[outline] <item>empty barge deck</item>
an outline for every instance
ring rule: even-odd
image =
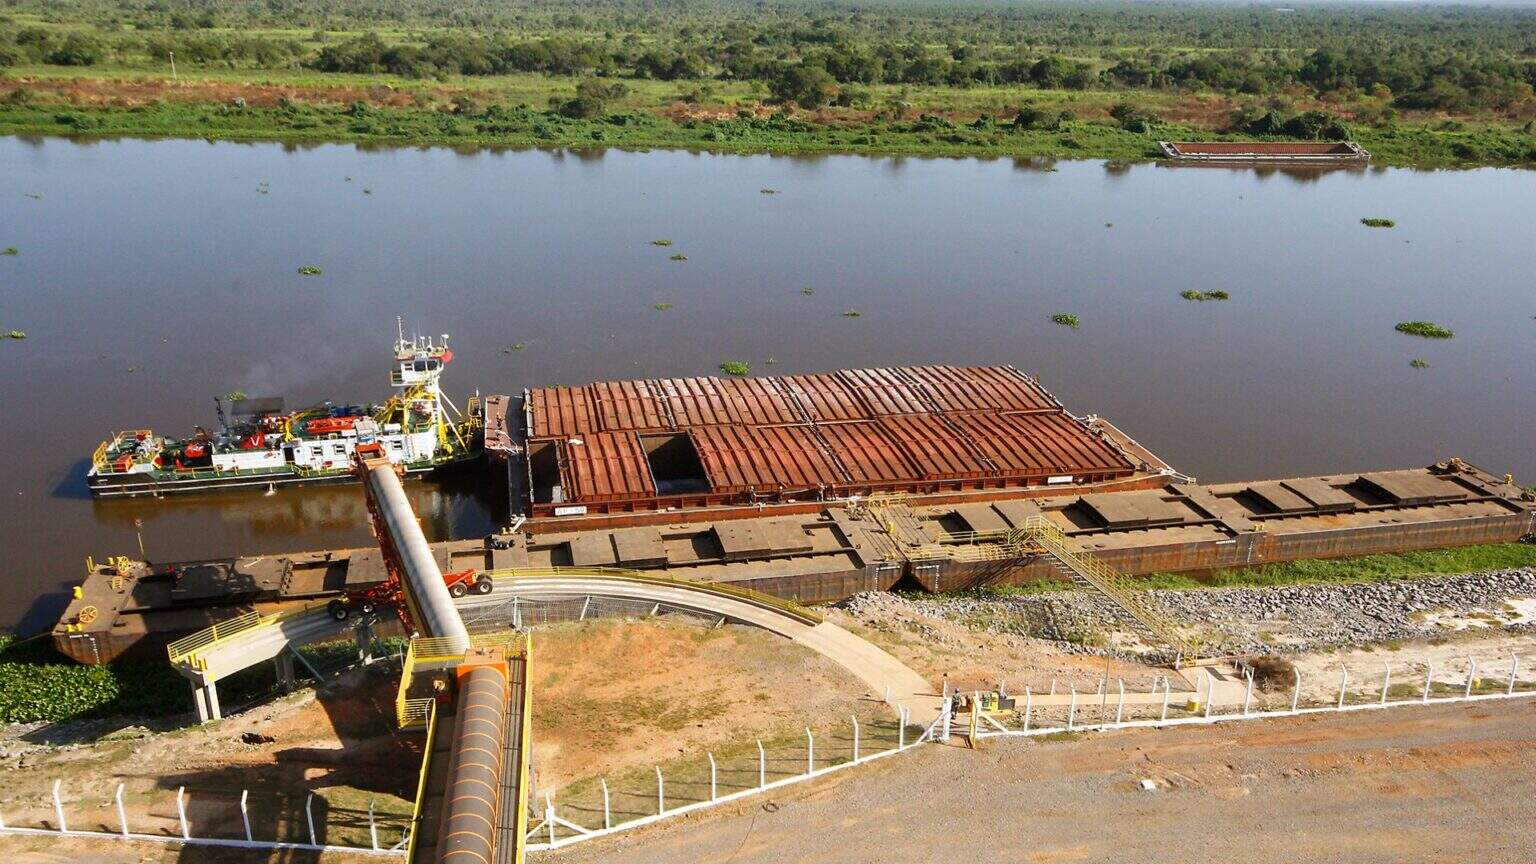
[[[646,524],[571,525],[545,520],[531,520],[516,533],[432,545],[441,570],[615,566],[660,571],[674,577],[734,584],[803,603],[835,602],[862,591],[891,589],[901,583],[939,592],[1062,576],[1047,560],[1017,553],[1008,538],[1032,519],[1046,519],[1089,552],[1128,576],[1163,571],[1200,572],[1309,558],[1327,558],[1518,540],[1536,532],[1536,501],[1509,480],[1455,460],[1426,468],[1207,486],[1164,478],[1152,488],[1113,491],[1079,488],[1042,496],[1032,490],[992,491],[988,497],[903,495],[803,504],[805,510],[723,508],[721,517],[698,521],[698,512]],[[347,588],[386,578],[377,548],[169,564],[113,563],[93,568],[53,632],[57,648],[82,663],[101,663],[129,654],[159,651],[169,640],[245,612],[272,614],[326,600]]]

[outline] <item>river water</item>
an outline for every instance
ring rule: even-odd
[[[86,555],[138,554],[135,521],[152,560],[369,543],[356,486],[93,503],[82,482],[89,454],[111,429],[146,427],[178,435],[214,421],[211,397],[236,389],[301,402],[383,400],[397,313],[425,333],[449,333],[456,358],[444,381],[454,398],[597,378],[711,374],[723,360],[746,360],[758,374],[921,363],[1010,363],[1036,375],[1075,412],[1105,415],[1181,470],[1210,482],[1414,466],[1454,456],[1535,482],[1536,172],[1373,169],[1292,172],[1041,161],[738,156],[669,152],[498,152],[131,140],[96,142],[0,138],[0,244],[20,254],[0,257],[0,331],[25,330],[25,341],[0,340],[0,627],[31,631],[51,624]],[[490,483],[476,472],[449,482],[410,484],[433,538],[480,535],[506,517]],[[1394,323],[1418,318],[1454,328],[1455,339],[1435,342],[1393,332]],[[1182,290],[1229,290],[1231,300],[1196,303],[1179,298]],[[1078,314],[1076,331],[1050,322],[1053,313]],[[1394,218],[1394,229],[1364,228],[1360,218]]]

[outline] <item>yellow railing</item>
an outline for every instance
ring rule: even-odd
[[[395,704],[397,724],[402,729],[421,726],[427,719],[435,700],[432,696],[411,698],[408,694],[418,666],[427,662],[441,666],[455,664],[463,659],[465,650],[456,639],[437,637],[418,638],[410,641],[404,660]],[[472,648],[501,647],[508,656],[526,654],[528,647],[526,635],[517,633],[472,634],[469,644]]]
[[[206,669],[206,659],[202,655],[216,644],[262,626],[276,623],[324,607],[324,602],[308,603],[300,608],[264,615],[254,610],[216,623],[207,628],[170,643],[166,649],[172,665],[187,665],[193,668]]]
[[[427,713],[425,718],[426,732],[423,754],[409,828],[409,835],[405,860],[413,863],[416,845],[420,832],[420,824],[425,804],[426,786],[431,764],[431,758],[435,741],[437,714],[434,700],[428,699]]]
[[[1090,553],[1077,547],[1062,530],[1041,515],[1027,518],[1023,529],[1029,540],[1037,544],[1061,563],[1104,594],[1145,627],[1157,638],[1183,652],[1186,658],[1196,657],[1196,648],[1149,596],[1129,579]]]
[[[681,588],[730,598],[773,609],[814,627],[824,620],[821,615],[794,602],[761,592],[724,583],[697,581],[642,571],[614,568],[549,567],[545,568],[507,568],[484,571],[494,579],[545,578],[599,578],[616,579]]]
[[[94,452],[92,458],[92,463],[94,468],[99,471],[105,469],[108,464],[106,458],[106,454],[109,448],[111,442],[107,441],[103,441],[98,446]]]

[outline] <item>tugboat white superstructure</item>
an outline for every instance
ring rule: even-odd
[[[221,429],[212,435],[200,427],[187,439],[157,438],[149,428],[119,432],[96,449],[86,480],[96,497],[150,495],[243,487],[269,489],[284,485],[351,481],[350,458],[359,444],[377,443],[387,458],[408,473],[419,474],[481,456],[481,412],[478,398],[472,398],[462,415],[442,391],[439,378],[453,358],[446,335],[436,342],[430,337],[406,337],[399,319],[390,383],[398,391],[383,405],[338,405],[329,403],[285,413],[281,398],[249,398],[238,392],[215,400]]]

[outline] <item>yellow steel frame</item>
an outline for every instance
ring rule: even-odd
[[[722,583],[715,583],[684,579],[647,572],[620,568],[549,567],[545,568],[507,568],[483,571],[494,579],[545,578],[592,578],[615,579],[676,587],[732,598],[774,609],[811,626],[819,625],[823,620],[821,615],[792,601],[749,589]]]
[[[516,839],[514,864],[524,864],[527,830],[529,785],[527,781],[531,762],[532,674],[532,638],[527,636],[522,645],[524,668],[521,707],[521,724],[518,775],[521,779],[518,785],[518,801],[515,810],[515,831],[513,835]]]
[[[409,828],[410,833],[405,858],[406,862],[413,862],[416,846],[420,831],[420,824],[425,801],[426,786],[430,769],[432,753],[435,741],[437,718],[435,702],[428,700],[429,704],[426,720],[426,734],[423,752],[423,756]]]
[[[395,704],[397,724],[402,729],[418,727],[426,722],[435,701],[432,697],[407,698],[418,665],[432,664],[438,668],[455,665],[463,660],[465,653],[453,639],[436,637],[411,639],[405,656]],[[527,655],[528,639],[524,634],[514,633],[472,634],[469,645],[473,648],[500,647],[510,656]]]

